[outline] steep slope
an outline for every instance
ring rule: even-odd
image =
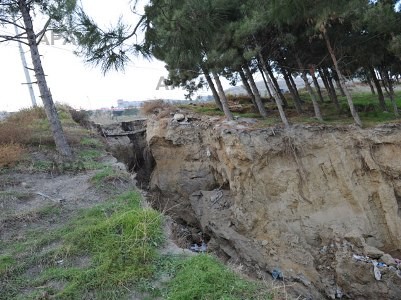
[[[398,299],[401,292],[401,274],[392,256],[401,258],[401,133],[399,124],[385,125],[369,129],[362,129],[351,126],[334,127],[328,126],[296,126],[288,131],[278,128],[253,129],[250,120],[226,123],[217,118],[191,117],[189,122],[178,122],[171,119],[147,120],[147,139],[155,164],[150,183],[151,190],[159,193],[158,205],[175,217],[180,222],[200,227],[207,237],[210,248],[224,254],[231,261],[241,261],[257,273],[260,278],[267,278],[278,269],[286,280],[294,282],[292,289],[306,298]],[[353,253],[384,261],[389,265],[380,269],[383,276],[381,281],[374,279],[372,261],[366,262],[353,258]]]

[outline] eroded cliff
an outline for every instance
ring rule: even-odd
[[[261,278],[269,278],[274,269],[279,269],[286,280],[294,282],[291,287],[293,292],[307,299],[336,298],[367,299],[401,299],[401,274],[393,258],[401,257],[401,124],[385,125],[369,129],[362,129],[351,126],[295,126],[289,130],[278,128],[255,129],[251,120],[240,120],[236,122],[223,122],[219,118],[201,117],[190,117],[188,121],[180,122],[170,118],[147,120],[147,141],[155,162],[150,181],[150,189],[159,193],[158,205],[182,222],[199,227],[210,238],[209,247],[224,254],[227,259],[244,263]],[[380,269],[382,276],[381,281],[374,278],[372,263],[353,258],[353,254],[368,256],[372,259],[386,260],[387,266]]]

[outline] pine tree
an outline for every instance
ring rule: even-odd
[[[48,87],[39,52],[38,45],[41,38],[50,25],[59,26],[65,17],[72,13],[75,6],[75,1],[49,0],[38,1],[16,0],[2,0],[0,8],[0,26],[7,26],[12,25],[17,27],[21,33],[14,35],[0,35],[1,41],[13,41],[27,45],[29,47],[33,66],[41,97],[47,117],[49,121],[53,136],[57,149],[61,155],[68,157],[73,155],[62,128],[52,96]],[[39,10],[50,18],[40,32],[35,32],[33,24],[32,16],[35,10]]]

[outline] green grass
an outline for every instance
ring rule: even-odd
[[[151,278],[156,270],[153,262],[157,259],[157,247],[163,242],[162,227],[162,217],[157,211],[140,207],[140,195],[136,192],[127,192],[106,203],[81,212],[72,222],[63,228],[49,232],[37,232],[29,234],[24,241],[13,244],[3,244],[2,246],[8,253],[0,256],[0,299],[33,299],[37,296],[36,292],[26,294],[24,291],[41,289],[56,299],[119,299],[128,292],[127,287],[144,278]],[[27,274],[34,266],[42,269],[33,281]],[[55,243],[56,247],[44,252],[39,249]],[[60,289],[53,288],[53,283],[63,283]],[[87,264],[76,263],[87,257]]]
[[[210,104],[204,106],[182,105],[178,106],[180,107],[189,109],[197,113],[212,116],[224,116],[224,113],[219,110],[215,105],[212,104],[208,105]]]
[[[292,99],[288,93],[286,95],[289,106],[285,110],[287,117],[292,124],[312,124],[316,123],[320,124],[341,125],[353,124],[354,121],[349,111],[348,104],[345,97],[338,96],[341,109],[340,114],[331,102],[327,94],[324,92],[324,103],[319,103],[324,121],[322,122],[315,119],[312,103],[309,94],[304,90],[299,91],[301,99],[305,102],[302,106],[304,113],[300,115],[296,113]],[[389,112],[382,112],[380,108],[377,96],[370,93],[353,93],[352,95],[354,104],[363,123],[364,127],[374,126],[382,123],[395,122],[399,120],[394,115],[392,106],[388,97],[385,94],[385,101]],[[272,101],[264,104],[268,111],[268,118],[264,120],[256,113],[251,112],[254,108],[250,105],[243,105],[244,112],[238,113],[234,111],[234,115],[240,117],[246,117],[260,119],[256,127],[263,127],[282,124],[276,106]],[[218,110],[215,104],[210,103],[195,106],[191,105],[183,105],[179,107],[191,110],[197,113],[208,115],[225,115]],[[401,113],[401,91],[395,92],[395,99]]]
[[[261,114],[253,113],[234,113],[234,117],[235,116],[243,118],[254,118],[258,119],[263,118],[259,115]]]
[[[1,255],[0,258],[0,276],[7,273],[10,268],[15,264],[15,260],[12,256],[6,255]]]
[[[84,146],[99,149],[103,149],[104,145],[103,144],[100,140],[96,138],[85,137],[81,139],[80,144],[82,146]]]
[[[68,224],[51,230],[35,229],[26,230],[15,241],[0,241],[1,256],[0,261],[0,299],[40,299],[43,295],[56,299],[125,299],[135,290],[143,293],[143,299],[198,299],[270,299],[266,288],[244,280],[210,255],[197,255],[189,258],[178,256],[160,256],[157,251],[164,242],[162,222],[163,218],[161,214],[149,208],[142,208],[140,195],[135,191],[129,191],[94,207],[80,211]],[[63,207],[48,206],[40,210],[41,217],[62,217]],[[160,278],[167,275],[168,281],[160,283]]]
[[[78,267],[54,267],[47,269],[37,283],[44,284],[49,281],[67,280],[68,282],[64,290],[55,295],[57,299],[71,299],[92,293],[96,295],[95,299],[116,299],[126,292],[123,285],[129,285],[143,278],[148,278],[153,275],[154,267],[152,263],[156,257],[156,247],[162,243],[161,215],[153,210],[140,208],[138,194],[131,192],[118,197],[114,205],[105,205],[89,210],[71,224],[72,230],[64,236],[64,244],[57,256],[66,260],[70,257],[82,255],[91,256],[91,266],[82,268]]]
[[[168,284],[168,299],[175,300],[200,299],[205,300],[212,300],[223,299],[227,300],[258,299],[271,299],[269,293],[262,289],[256,283],[252,283],[241,278],[236,274],[221,263],[215,258],[209,255],[197,255],[182,261],[176,268],[176,273],[174,277]]]
[[[100,186],[118,179],[123,175],[115,171],[113,168],[109,167],[105,167],[95,174],[91,179],[91,181],[95,186],[100,187]],[[124,180],[126,179],[124,178],[120,178]]]

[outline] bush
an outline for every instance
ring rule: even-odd
[[[22,159],[24,154],[25,154],[25,150],[20,144],[10,143],[9,144],[5,144],[1,145],[0,143],[0,167],[8,167],[13,166]]]
[[[70,109],[69,112],[70,113],[73,120],[77,123],[86,128],[89,128],[90,126],[89,114],[87,111],[81,110]]]
[[[12,123],[24,125],[28,125],[37,120],[46,120],[47,118],[45,111],[43,107],[32,107],[34,108],[29,108],[23,109],[9,116],[6,121]]]
[[[154,114],[158,114],[162,111],[166,109],[170,108],[170,104],[169,104],[162,100],[153,100],[151,101],[146,101],[141,108],[141,112],[146,115]]]
[[[24,145],[33,144],[33,141],[46,142],[49,138],[47,133],[49,126],[44,109],[40,107],[34,107],[36,108],[23,109],[9,116],[5,121],[0,123],[0,144],[26,144]]]

